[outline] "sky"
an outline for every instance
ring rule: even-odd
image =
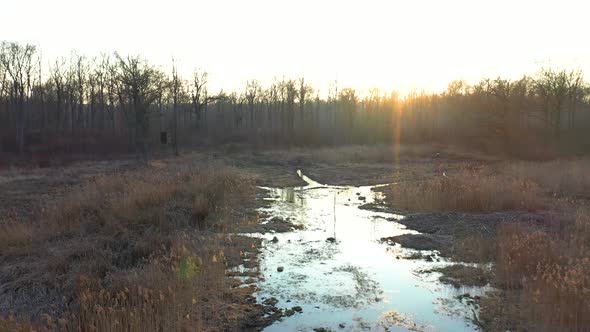
[[[304,78],[326,94],[330,82],[337,80],[339,87],[354,87],[362,93],[373,86],[385,91],[396,90],[403,93],[413,90],[441,91],[452,80],[461,78],[474,83],[483,77],[517,78],[526,73],[533,74],[542,66],[590,71],[590,21],[587,16],[590,8],[584,1],[502,0],[486,1],[470,0],[237,0],[200,1],[178,0],[159,1],[110,0],[0,0],[0,40],[32,43],[40,47],[47,62],[59,56],[68,56],[72,50],[88,56],[117,51],[122,54],[140,55],[167,71],[174,57],[182,74],[189,77],[195,68],[202,68],[209,73],[211,90],[233,90],[244,86],[247,80],[256,79],[267,85],[275,77]]]

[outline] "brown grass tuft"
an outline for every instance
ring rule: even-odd
[[[519,316],[525,323],[528,329],[538,331],[584,331],[590,324],[590,242],[590,209],[582,207],[575,216],[575,220],[564,228],[558,236],[549,236],[545,231],[520,224],[506,224],[500,230],[498,242],[498,256],[496,264],[496,278],[500,286],[517,289],[515,293],[519,294],[518,305],[512,308],[517,311],[508,314],[512,316]],[[500,326],[496,322],[494,326]]]
[[[394,206],[407,211],[430,212],[462,211],[469,212],[487,212],[507,210],[534,210],[542,206],[538,196],[539,189],[537,185],[530,181],[504,177],[499,175],[487,175],[482,171],[466,169],[450,175],[433,178],[416,183],[412,182],[403,182],[392,185],[384,189],[387,202]]]
[[[504,166],[502,172],[508,176],[531,180],[537,183],[541,188],[552,196],[576,196],[584,198],[590,198],[590,160],[583,159],[577,160],[559,160],[547,162],[538,162],[534,163],[530,162],[512,163]]]
[[[496,274],[498,283],[503,286],[517,288],[521,287],[523,280],[535,274],[539,264],[545,265],[552,264],[557,260],[553,246],[554,245],[548,235],[542,230],[531,229],[531,227],[523,224],[513,223],[507,223],[500,227],[497,243]]]
[[[24,290],[17,296],[24,297],[39,294],[59,294],[66,303],[40,297],[34,310],[47,313],[44,325],[48,330],[145,331],[160,331],[203,330],[207,325],[239,328],[237,323],[228,318],[229,313],[220,315],[229,293],[225,272],[229,264],[236,264],[242,248],[217,231],[243,219],[228,216],[247,201],[253,200],[254,180],[251,176],[220,164],[191,164],[170,169],[148,168],[115,175],[98,177],[54,202],[48,202],[39,219],[31,222],[1,221],[0,226],[0,291],[9,293]],[[3,319],[0,323],[13,329],[30,326],[13,319]],[[27,305],[11,308],[16,315],[27,314],[31,308]],[[57,305],[65,309],[53,310]]]

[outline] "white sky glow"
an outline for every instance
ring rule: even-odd
[[[350,86],[365,92],[369,87],[406,92],[413,89],[442,90],[450,80],[463,79],[472,82],[484,77],[517,78],[525,73],[532,74],[543,65],[571,69],[580,69],[590,74],[590,5],[583,1],[475,0],[355,0],[233,0],[205,1],[171,0],[167,1],[79,0],[0,0],[0,40],[27,42],[39,45],[46,61],[62,56],[68,56],[71,50],[90,56],[117,51],[123,54],[139,54],[163,68],[169,68],[172,57],[176,57],[181,72],[188,77],[197,66],[210,72],[211,91],[238,89],[249,79],[257,79],[266,85],[275,77],[303,77],[326,93],[329,81],[337,80],[340,87]]]

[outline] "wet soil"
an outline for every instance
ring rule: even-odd
[[[390,244],[397,243],[405,247],[421,250],[436,250],[444,257],[457,259],[463,261],[473,261],[478,258],[470,256],[468,252],[464,252],[457,245],[458,241],[470,237],[478,237],[490,239],[495,237],[498,226],[503,223],[514,222],[525,222],[537,227],[543,227],[548,217],[545,213],[533,213],[522,211],[507,211],[505,212],[483,213],[474,214],[466,213],[418,213],[405,215],[404,219],[396,221],[409,228],[417,231],[422,234],[408,234],[382,238],[382,240]],[[399,214],[400,211],[382,205],[364,206],[364,208],[376,211],[394,211]]]
[[[491,272],[488,268],[477,266],[472,266],[460,264],[452,264],[454,265],[443,266],[421,271],[423,273],[434,273],[432,272],[440,273],[439,281],[443,283],[452,285],[456,288],[467,286],[476,287],[482,287],[491,283]]]
[[[262,234],[271,233],[283,233],[293,231],[298,229],[302,229],[302,225],[294,223],[291,221],[278,217],[272,217],[267,220],[259,223],[255,223],[238,225],[236,229],[238,233],[258,233]]]

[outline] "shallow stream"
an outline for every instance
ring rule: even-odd
[[[257,298],[260,303],[273,297],[277,299],[276,307],[288,309],[298,306],[303,310],[270,326],[264,331],[307,331],[320,328],[336,331],[376,330],[381,331],[469,331],[478,330],[471,320],[477,312],[476,307],[462,299],[461,294],[479,295],[484,292],[483,288],[455,288],[438,282],[439,273],[422,273],[418,271],[447,264],[444,260],[434,261],[402,259],[415,251],[396,246],[391,246],[380,242],[380,238],[415,232],[396,222],[404,216],[360,209],[359,206],[379,199],[371,186],[357,187],[339,187],[320,184],[298,172],[299,176],[307,182],[307,186],[295,188],[268,188],[271,206],[263,209],[270,217],[279,217],[301,225],[304,229],[280,234],[266,234],[260,262],[262,277],[258,284]]]

